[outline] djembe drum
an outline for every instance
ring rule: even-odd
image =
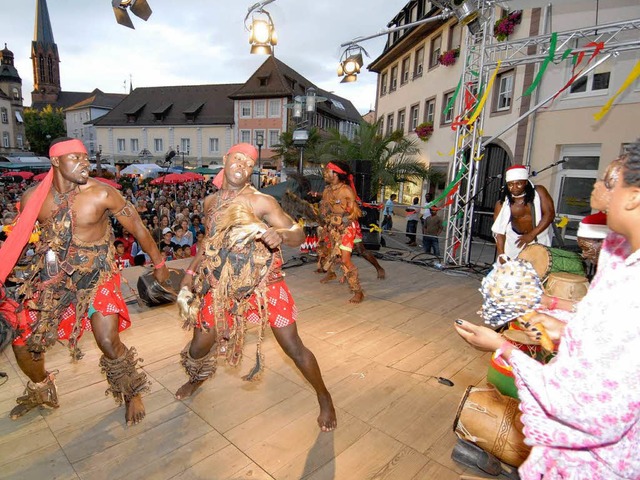
[[[552,296],[562,298],[567,300],[580,301],[586,294],[589,287],[589,280],[584,276],[563,272],[556,272],[549,275],[545,283],[545,289],[548,294]]]
[[[533,267],[541,280],[544,281],[551,273],[560,272],[564,272],[583,276],[585,272],[583,261],[580,255],[577,253],[538,244],[529,244],[519,253],[517,258],[529,262]]]
[[[452,427],[458,437],[473,442],[487,452],[495,456],[504,463],[517,467],[522,464],[529,454],[531,448],[524,443],[523,426],[520,419],[521,413],[518,408],[518,400],[502,395],[494,388],[480,388],[469,386],[462,398]]]

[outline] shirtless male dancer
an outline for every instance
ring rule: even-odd
[[[193,291],[196,313],[187,326],[193,327],[193,337],[181,354],[183,366],[189,378],[175,393],[177,399],[189,398],[216,370],[218,357],[223,356],[232,367],[241,361],[246,321],[261,323],[255,366],[244,380],[253,380],[259,376],[263,368],[263,360],[260,348],[264,326],[268,323],[278,344],[291,359],[316,392],[320,410],[317,421],[322,431],[331,431],[337,427],[337,419],[331,396],[326,388],[315,356],[303,343],[298,333],[296,324],[297,310],[281,271],[282,259],[279,247],[282,243],[297,248],[304,240],[304,232],[283,210],[273,197],[260,193],[249,183],[258,155],[257,148],[243,142],[232,147],[224,157],[224,166],[221,189],[206,198],[204,204],[206,234],[202,246],[192,261],[181,286]],[[236,210],[249,213],[261,227],[261,233],[255,238],[244,243],[229,239],[236,229],[227,226],[239,226],[237,221],[227,222],[229,214]]]
[[[111,222],[112,216],[135,237],[154,263],[154,277],[161,283],[170,276],[162,256],[153,239],[133,206],[114,188],[89,177],[90,165],[85,145],[77,139],[61,138],[53,141],[50,148],[51,169],[41,184],[26,191],[21,200],[21,218],[0,253],[3,263],[0,281],[6,278],[5,268],[12,269],[22,248],[20,237],[23,231],[28,234],[37,220],[42,232],[14,299],[4,299],[4,306],[11,303],[15,308],[8,316],[18,335],[13,342],[13,350],[19,367],[29,380],[23,396],[17,398],[17,404],[10,413],[11,419],[17,419],[36,407],[58,408],[59,403],[53,374],[45,369],[45,351],[62,339],[68,339],[72,357],[79,359],[82,355],[77,344],[83,332],[90,329],[102,354],[99,364],[108,381],[110,391],[117,403],[126,405],[125,419],[128,425],[139,423],[145,415],[141,394],[149,389],[146,375],[138,366],[135,348],[127,348],[120,339],[119,332],[131,325],[126,305],[120,290],[120,274],[115,259],[114,238]],[[20,224],[29,227],[24,231]]]

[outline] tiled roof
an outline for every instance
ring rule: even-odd
[[[286,97],[304,96],[307,88],[312,87],[316,88],[318,96],[325,96],[329,101],[318,103],[317,110],[340,119],[352,121],[358,123],[362,117],[350,101],[321,89],[310,81],[274,56],[269,56],[247,81],[231,95],[231,99],[248,99],[253,98]],[[339,105],[345,107],[340,109]]]
[[[180,125],[184,124],[195,125],[228,125],[233,124],[233,101],[229,98],[230,94],[239,88],[241,84],[223,84],[219,85],[206,85],[147,87],[137,88],[108,113],[92,122],[97,126],[166,125]],[[131,122],[133,115],[136,121]]]
[[[94,89],[90,96],[73,105],[66,108],[66,110],[75,110],[92,107],[108,109],[111,109],[127,97],[127,94],[123,94],[105,93],[98,89]]]

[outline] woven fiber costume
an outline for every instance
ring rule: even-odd
[[[201,328],[208,332],[214,328],[216,341],[211,351],[201,359],[193,359],[189,354],[189,343],[182,352],[182,362],[191,382],[204,381],[215,373],[218,357],[222,355],[230,366],[238,366],[241,360],[247,321],[260,324],[256,353],[256,364],[243,379],[248,381],[258,379],[264,368],[264,358],[260,348],[267,322],[276,328],[283,327],[295,321],[296,309],[281,272],[282,259],[279,251],[272,252],[261,241],[255,241],[256,234],[266,231],[267,226],[257,219],[249,207],[240,203],[232,203],[237,194],[225,199],[226,189],[214,194],[214,205],[207,213],[206,219],[208,236],[204,240],[203,250],[204,254],[194,277],[193,296],[189,301],[191,305],[196,305],[195,314],[186,318],[184,328]]]
[[[332,211],[331,204],[337,205],[341,201],[333,199],[330,194],[328,199],[323,198],[320,204],[320,214],[325,223],[318,229],[319,233],[318,260],[320,268],[328,272],[334,272],[335,263],[340,264],[350,288],[353,293],[362,292],[356,265],[349,269],[341,262],[341,250],[352,252],[355,243],[362,242],[362,234],[359,222],[352,219],[355,213],[356,218],[361,215],[360,208],[354,204],[355,211],[347,212],[346,210],[339,214]]]
[[[68,339],[71,356],[76,360],[84,356],[77,345],[84,331],[91,330],[89,316],[98,311],[105,316],[119,314],[119,331],[129,328],[131,323],[126,306],[120,290],[120,280],[114,261],[113,234],[110,224],[102,238],[96,242],[84,243],[73,236],[75,222],[72,206],[79,190],[75,188],[70,194],[54,194],[54,202],[59,206],[50,219],[41,226],[42,233],[34,255],[31,260],[17,290],[17,300],[21,307],[16,313],[14,328],[20,333],[13,343],[21,346],[26,345],[35,360],[60,339]],[[120,403],[148,390],[148,384],[145,373],[136,370],[135,348],[127,350],[120,358],[111,360],[102,355],[100,363],[110,385],[109,390]],[[44,383],[53,385],[53,378],[50,374]],[[47,400],[36,404],[57,403],[57,396],[55,402]],[[17,408],[27,404],[19,399]],[[32,390],[30,384],[24,394]],[[14,417],[27,412],[16,412]],[[132,206],[128,203],[123,210]]]

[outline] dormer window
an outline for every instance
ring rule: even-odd
[[[162,104],[151,113],[154,115],[154,119],[156,122],[160,122],[164,121],[169,111],[173,104],[170,102],[166,102]]]
[[[259,86],[264,87],[265,87],[268,85],[270,76],[262,76],[258,77],[259,82]]]
[[[197,116],[201,110],[204,105],[204,102],[196,102],[189,107],[183,111],[187,123],[192,123],[196,120]]]
[[[136,105],[132,108],[125,112],[124,112],[127,118],[127,123],[135,123],[137,120],[143,109],[145,105],[145,103],[141,103]]]

